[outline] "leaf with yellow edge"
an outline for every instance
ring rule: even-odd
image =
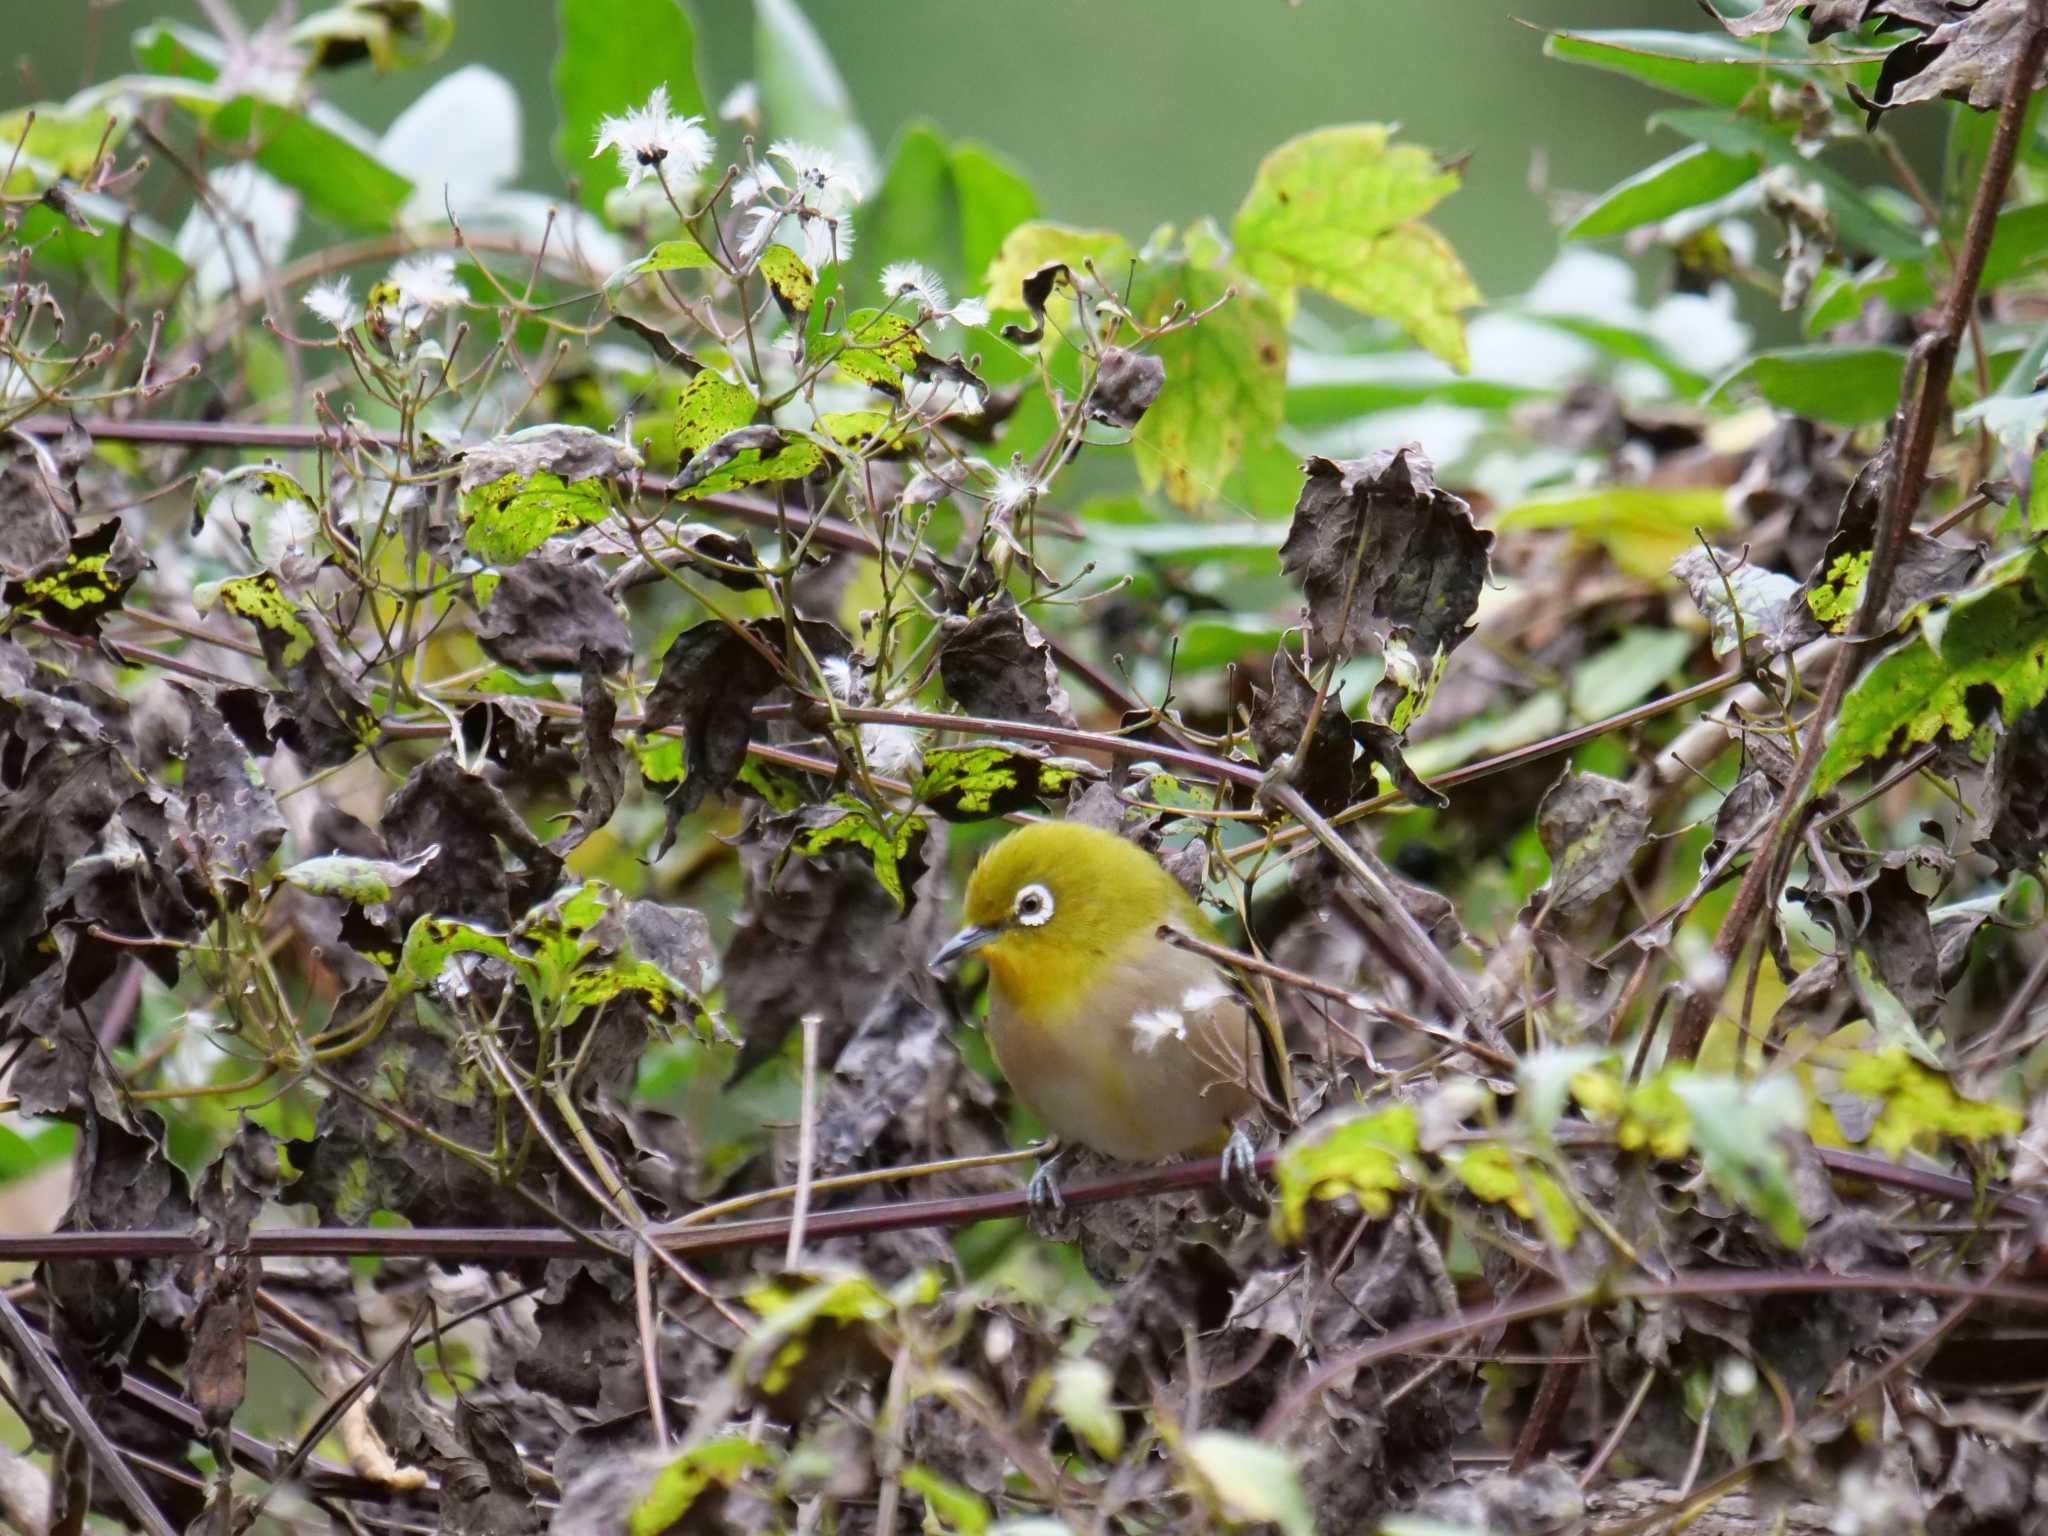
[[[1396,1105],[1380,1112],[1353,1114],[1314,1125],[1293,1138],[1282,1150],[1274,1169],[1280,1197],[1272,1218],[1272,1230],[1277,1241],[1298,1241],[1306,1232],[1305,1213],[1310,1199],[1330,1201],[1353,1196],[1368,1215],[1381,1220],[1392,1212],[1392,1196],[1408,1185],[1405,1163],[1418,1149],[1416,1112],[1408,1105]]]
[[[1846,1091],[1882,1100],[1883,1107],[1871,1131],[1869,1142],[1892,1158],[1923,1137],[1946,1136],[1972,1142],[2020,1132],[2024,1121],[2015,1108],[1962,1098],[1948,1077],[1913,1059],[1905,1046],[1891,1046],[1872,1054],[1859,1055],[1843,1072],[1840,1087]]]
[[[1297,286],[1313,288],[1361,312],[1394,321],[1426,348],[1462,372],[1470,365],[1460,313],[1482,297],[1454,250],[1436,231],[1415,221],[1460,184],[1460,173],[1417,146],[1391,144],[1392,129],[1380,124],[1353,124],[1316,130],[1280,145],[1264,159],[1232,227],[1241,265],[1274,294],[1289,294]]]

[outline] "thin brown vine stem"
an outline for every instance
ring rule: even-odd
[[[1877,522],[1871,558],[1851,630],[1828,672],[1820,698],[1802,728],[1801,750],[1762,852],[1751,862],[1714,945],[1722,976],[1729,975],[1779,884],[1830,729],[1878,627],[1922,495],[1961,340],[1967,328],[2009,180],[2034,81],[2048,52],[2048,0],[2028,0],[2025,42],[2017,52],[1993,139],[1970,211],[1961,256],[1935,328],[1917,346],[1920,368],[1908,367],[1902,389],[1896,459]],[[1718,1009],[1721,989],[1707,984],[1690,991],[1674,1023],[1667,1056],[1676,1062],[1696,1059]]]

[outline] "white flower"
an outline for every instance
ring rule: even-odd
[[[406,326],[415,327],[433,312],[467,302],[469,297],[466,287],[454,278],[455,260],[448,252],[408,258],[393,265],[387,279],[397,292],[399,307]]]
[[[346,330],[355,324],[359,316],[351,295],[349,279],[344,276],[314,285],[302,297],[302,304],[319,319],[338,332]]]
[[[891,777],[904,778],[914,777],[921,768],[921,733],[912,728],[896,724],[868,724],[861,727],[861,743],[863,758],[870,771]]]
[[[1009,516],[1030,506],[1047,488],[1044,482],[1037,479],[1022,467],[1021,462],[1016,462],[995,472],[989,498],[990,507],[997,516]]]
[[[989,324],[990,313],[987,303],[981,298],[968,298],[960,301],[951,312],[951,320],[964,327],[979,327]]]
[[[790,169],[800,201],[811,210],[829,217],[835,217],[850,211],[861,201],[861,189],[857,178],[829,152],[807,143],[784,140],[772,144],[768,155],[782,160]]]
[[[850,260],[854,245],[854,229],[850,216],[843,214],[833,217],[800,214],[798,222],[805,261],[814,271],[825,266]]]
[[[949,309],[949,297],[943,283],[936,274],[915,261],[902,261],[889,264],[881,273],[880,286],[890,299],[913,295],[927,314],[945,315]]]
[[[645,105],[619,117],[606,116],[601,121],[593,157],[613,149],[629,194],[649,174],[666,181],[670,177],[687,186],[711,163],[715,147],[699,116],[678,117],[671,114],[666,86],[655,86]]]

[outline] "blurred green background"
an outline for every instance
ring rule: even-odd
[[[1317,125],[1358,120],[1399,122],[1412,142],[1471,157],[1466,188],[1432,215],[1490,297],[1521,291],[1546,267],[1558,245],[1541,190],[1552,153],[1560,188],[1596,192],[1680,144],[1646,144],[1644,119],[1661,101],[1644,86],[1543,59],[1544,28],[1698,25],[1698,12],[1684,0],[1363,0],[1037,0],[1030,4],[964,0],[801,0],[847,80],[881,152],[906,121],[929,116],[953,136],[987,141],[1028,171],[1047,217],[1116,227],[1139,239],[1159,223],[1234,210],[1262,154],[1286,137]],[[553,0],[454,0],[458,35],[449,53],[427,71],[377,77],[366,68],[323,78],[334,102],[376,132],[441,72],[479,62],[508,78],[523,103],[524,186],[550,192],[565,182],[549,151],[556,24]],[[57,96],[130,67],[130,34],[152,19],[201,20],[193,0],[5,0],[8,77],[0,105]],[[691,0],[706,98],[714,104],[751,71],[753,8],[749,0]],[[252,23],[270,14],[268,0],[224,0]]]

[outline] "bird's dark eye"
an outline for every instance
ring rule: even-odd
[[[1048,921],[1053,914],[1054,902],[1050,892],[1044,885],[1035,883],[1024,887],[1019,891],[1013,905],[1013,910],[1017,921],[1027,926],[1036,927]]]

